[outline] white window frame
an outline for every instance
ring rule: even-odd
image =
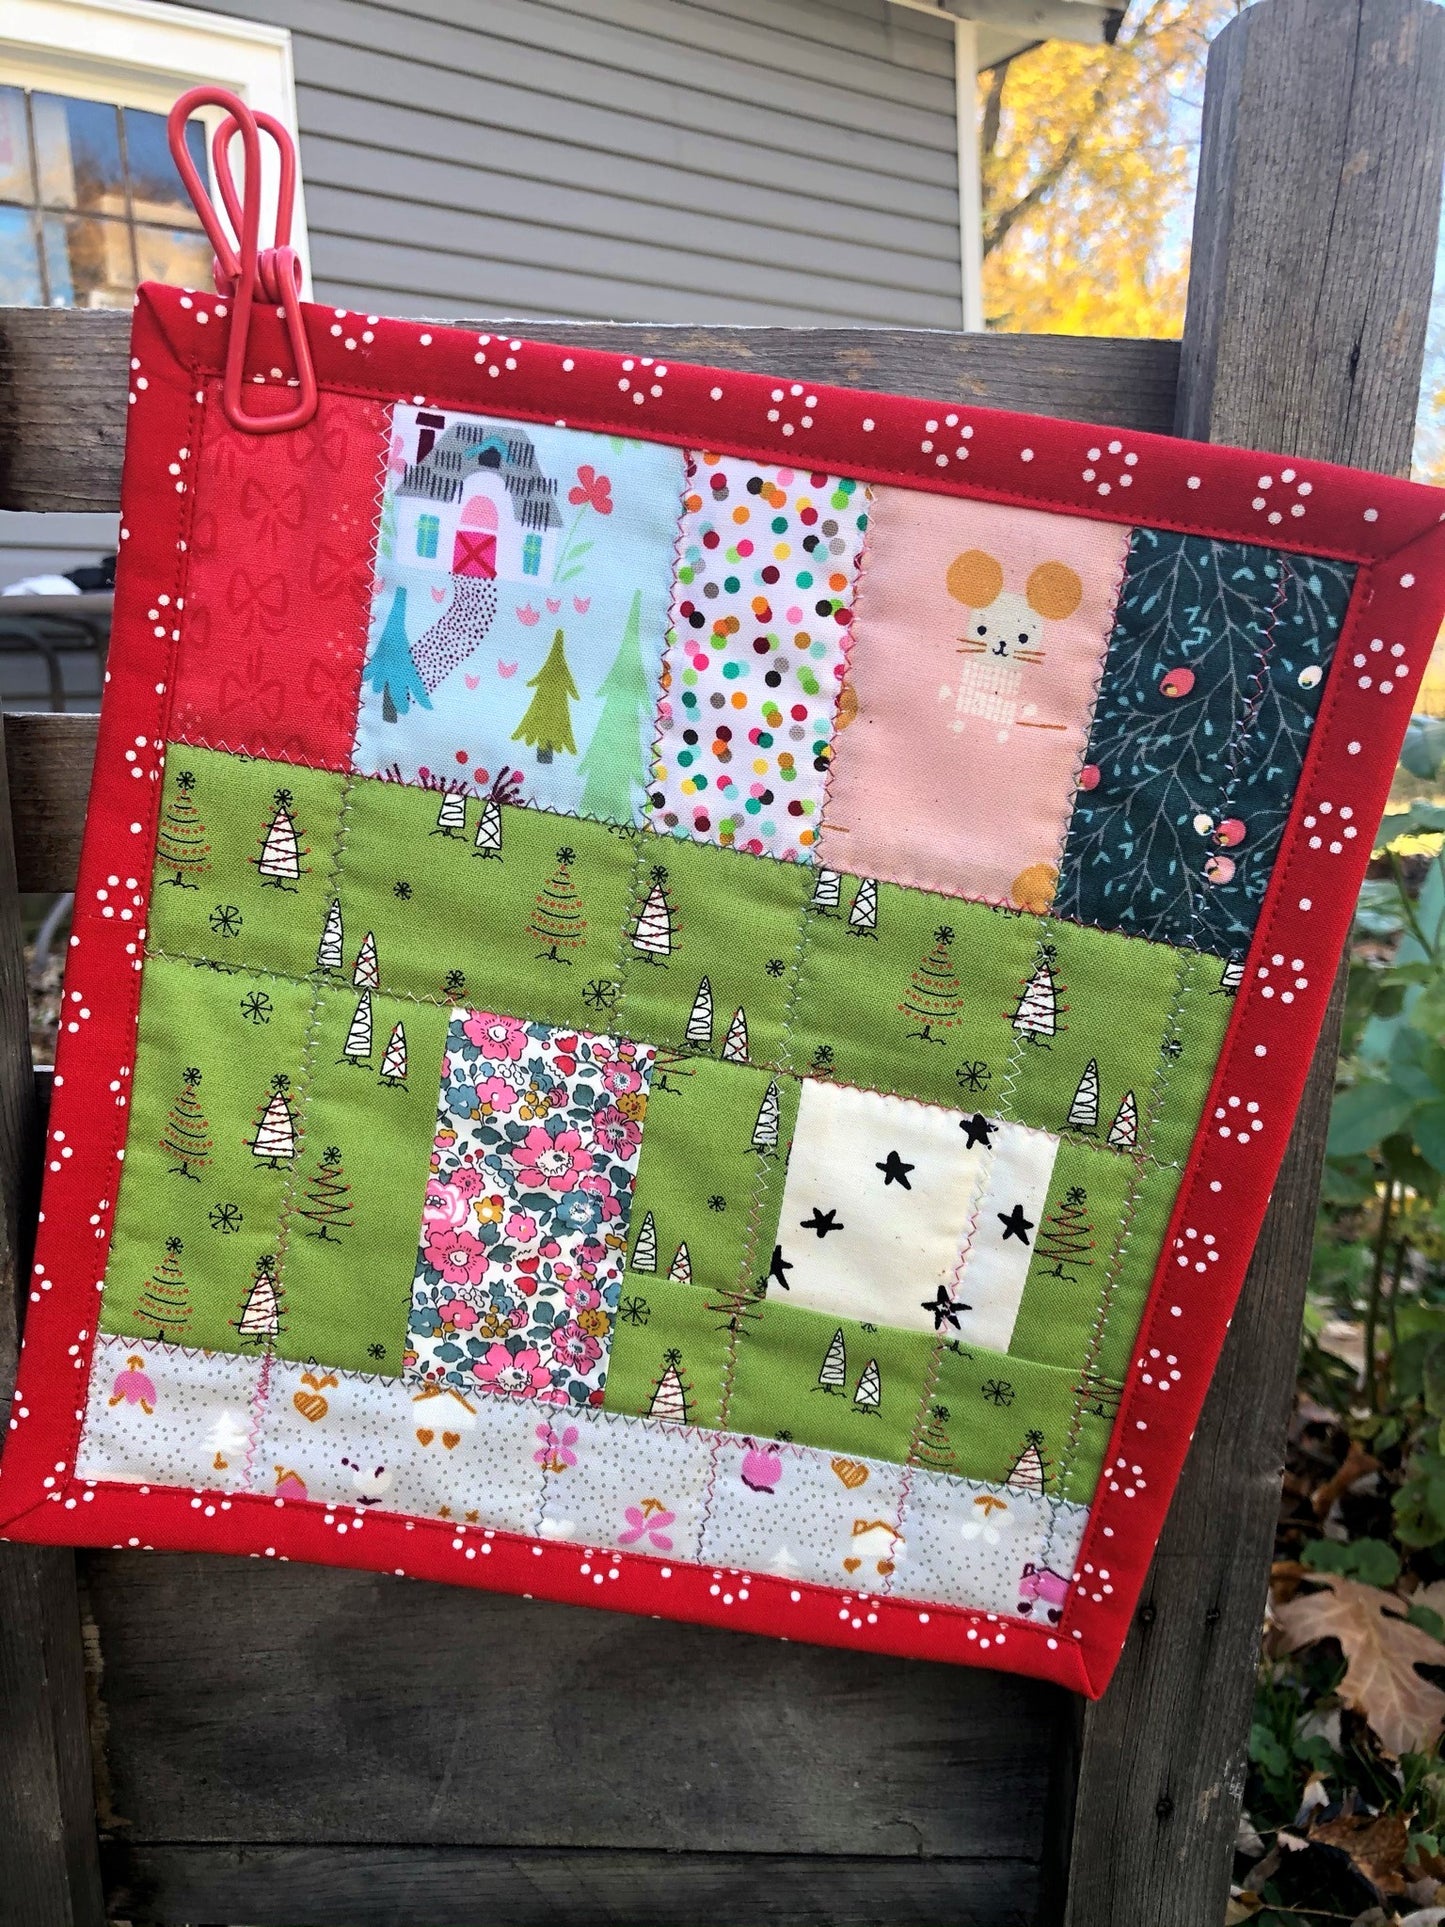
[[[227,87],[253,108],[269,112],[297,138],[295,84],[290,31],[153,0],[4,0],[0,5],[0,83],[85,98],[165,114],[183,91],[204,82]],[[263,136],[263,246],[273,231],[277,172],[272,144]],[[291,239],[305,271],[304,297],[310,299],[310,262],[304,203],[299,167]],[[218,110],[201,112],[209,131],[222,119]]]

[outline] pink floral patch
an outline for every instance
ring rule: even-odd
[[[527,1026],[515,1018],[484,1013],[468,1013],[461,1024],[464,1033],[486,1059],[502,1062],[518,1062],[527,1048]]]
[[[531,1398],[542,1404],[598,1405],[603,1397],[612,1325],[621,1287],[634,1182],[654,1051],[628,1040],[531,1024],[493,1013],[457,1010],[449,1027],[430,1176],[423,1212],[410,1319],[410,1360],[421,1377],[460,1392]]]

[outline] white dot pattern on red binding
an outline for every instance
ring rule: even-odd
[[[791,437],[800,430],[810,430],[814,424],[813,410],[818,406],[818,397],[799,382],[783,386],[775,386],[770,392],[772,406],[766,410],[767,421],[778,428],[783,437]]]
[[[623,372],[617,383],[619,391],[629,396],[633,405],[644,406],[650,400],[662,399],[664,392],[664,384],[668,371],[666,364],[660,364],[650,357],[641,357],[636,359],[624,359],[621,365]]]
[[[1271,472],[1259,476],[1250,506],[1272,526],[1278,526],[1287,519],[1300,520],[1307,514],[1306,499],[1313,493],[1313,485],[1308,479],[1300,479],[1295,468],[1285,467],[1276,475]]]
[[[1115,439],[1106,444],[1091,446],[1086,453],[1086,465],[1081,472],[1081,479],[1101,497],[1108,497],[1116,487],[1126,489],[1132,486],[1139,457],[1136,452],[1128,450],[1122,441]],[[1032,459],[1030,450],[1024,459]]]

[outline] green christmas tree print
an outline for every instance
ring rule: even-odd
[[[256,1160],[272,1169],[279,1169],[283,1163],[295,1158],[297,1146],[294,1117],[289,1102],[290,1079],[283,1073],[278,1073],[271,1080],[270,1094],[259,1115],[254,1136],[247,1142]]]
[[[578,691],[565,655],[564,632],[558,627],[546,661],[526,686],[537,692],[512,738],[535,748],[538,764],[549,764],[558,750],[575,754],[569,703],[577,699]]]
[[[324,1148],[320,1161],[306,1188],[306,1203],[299,1208],[299,1214],[316,1227],[305,1235],[325,1241],[339,1243],[335,1232],[354,1228],[350,1197],[350,1186],[345,1177],[339,1146],[332,1145]]]
[[[646,765],[642,730],[652,713],[652,699],[640,646],[641,590],[637,590],[633,598],[618,653],[597,692],[603,707],[591,741],[578,766],[586,778],[580,805],[583,814],[610,821],[627,822],[632,818],[635,797],[644,789]]]
[[[691,1381],[684,1377],[682,1355],[677,1349],[669,1349],[662,1354],[663,1371],[655,1382],[648,1408],[648,1416],[680,1424],[688,1423],[693,1406]]]
[[[431,703],[412,656],[406,630],[406,588],[398,587],[395,591],[385,624],[373,647],[367,662],[365,675],[368,685],[381,696],[383,721],[394,724],[408,712],[414,702],[424,709],[431,709]]]
[[[258,1258],[252,1282],[241,1307],[238,1319],[233,1322],[239,1334],[260,1344],[279,1335],[282,1329],[283,1295],[275,1277],[275,1256],[267,1254]]]
[[[274,792],[274,812],[262,828],[259,856],[252,859],[265,885],[294,892],[303,873],[302,858],[311,853],[300,839],[293,811],[293,795],[289,789],[281,788]]]
[[[1053,945],[1044,942],[1039,948],[1037,965],[1021,989],[1018,1002],[1009,1020],[1020,1037],[1033,1044],[1048,1047],[1054,1037],[1067,1027],[1060,1024],[1060,1014],[1069,1007],[1059,1002],[1059,993],[1063,988],[1056,975],[1057,953]]]
[[[910,988],[897,1009],[918,1021],[920,1028],[907,1032],[908,1037],[943,1045],[947,1039],[935,1034],[935,1028],[946,1030],[954,1025],[964,1004],[962,989],[951,960],[951,947],[956,933],[947,925],[935,929],[933,945],[912,974]]]
[[[191,1067],[183,1072],[181,1088],[169,1112],[159,1143],[162,1150],[175,1161],[169,1168],[170,1173],[200,1182],[199,1172],[210,1162],[213,1148],[208,1122],[195,1094],[202,1078],[201,1070]]]
[[[196,779],[192,771],[182,770],[176,773],[173,793],[167,800],[157,830],[157,869],[169,870],[172,874],[159,877],[158,881],[181,888],[200,888],[195,880],[210,867],[210,850],[205,827],[192,799]]]
[[[933,1403],[929,1406],[927,1418],[917,1442],[913,1456],[922,1465],[935,1471],[946,1472],[951,1470],[956,1460],[947,1429],[951,1414],[948,1407],[939,1403]]]
[[[650,870],[651,886],[634,923],[631,933],[631,944],[647,962],[666,968],[664,960],[672,953],[675,936],[671,903],[667,891],[668,872],[665,866],[657,865]]]
[[[557,868],[535,898],[535,908],[527,926],[527,934],[548,947],[537,953],[538,959],[570,965],[573,959],[560,954],[558,946],[576,948],[585,944],[586,921],[581,897],[570,875],[570,866],[575,860],[575,850],[564,845],[556,852]]]
[[[142,1336],[151,1336],[146,1327],[154,1327],[154,1335],[164,1341],[177,1342],[190,1321],[190,1298],[179,1260],[184,1246],[179,1238],[171,1237],[166,1240],[164,1257],[141,1291],[132,1315]]]
[[[1048,1262],[1045,1275],[1057,1276],[1069,1282],[1076,1282],[1078,1270],[1092,1268],[1095,1243],[1092,1222],[1087,1213],[1087,1194],[1084,1187],[1075,1185],[1068,1189],[1062,1202],[1046,1218],[1036,1241],[1035,1259]]]

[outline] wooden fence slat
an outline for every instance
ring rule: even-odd
[[[968,335],[919,330],[727,328],[518,320],[512,324],[531,338],[745,369],[796,379],[887,389],[891,392],[1087,420],[1164,434],[1171,431],[1179,355],[1178,342],[1091,338]],[[0,510],[114,510],[117,506],[127,410],[129,314],[122,312],[0,308]]]
[[[985,1842],[1000,1859],[1038,1862],[1042,1853],[1041,1781],[1069,1700],[1041,1682],[812,1646],[351,1571],[183,1554],[141,1560],[100,1552],[87,1559],[87,1601],[104,1633],[111,1798],[136,1840],[294,1842],[299,1814],[319,1839],[371,1846],[384,1814],[387,1842],[401,1848],[439,1841],[475,1847],[631,1847],[641,1851],[795,1853],[802,1842],[821,1858],[978,1858]],[[482,1671],[504,1690],[506,1746],[488,1748],[477,1725],[485,1700],[458,1685]],[[194,1673],[157,1664],[154,1656],[191,1652],[207,1683],[198,1704]],[[306,1630],[306,1637],[257,1638],[263,1625]],[[803,1754],[779,1732],[779,1706],[787,1715]],[[547,1688],[533,1679],[546,1653]]]
[[[1265,0],[1230,23],[1211,48],[1179,418],[1182,433],[1399,473],[1408,467],[1429,304],[1445,146],[1445,12],[1424,0]],[[1068,1927],[1115,1927],[1122,1921],[1219,1927],[1245,1773],[1250,1704],[1337,1047],[1343,972],[1268,1217],[1123,1660],[1107,1697],[1085,1714]]]
[[[253,1927],[405,1927],[475,1927],[502,1919],[512,1927],[777,1927],[878,1927],[878,1923],[948,1922],[948,1927],[1026,1927],[1055,1918],[1019,1904],[1019,1871],[999,1860],[827,1859],[806,1855],[598,1852],[560,1849],[514,1850],[321,1846],[128,1845],[117,1842],[106,1851],[107,1884],[115,1914],[140,1921],[246,1920]],[[148,1911],[153,1900],[163,1902],[165,1913]]]

